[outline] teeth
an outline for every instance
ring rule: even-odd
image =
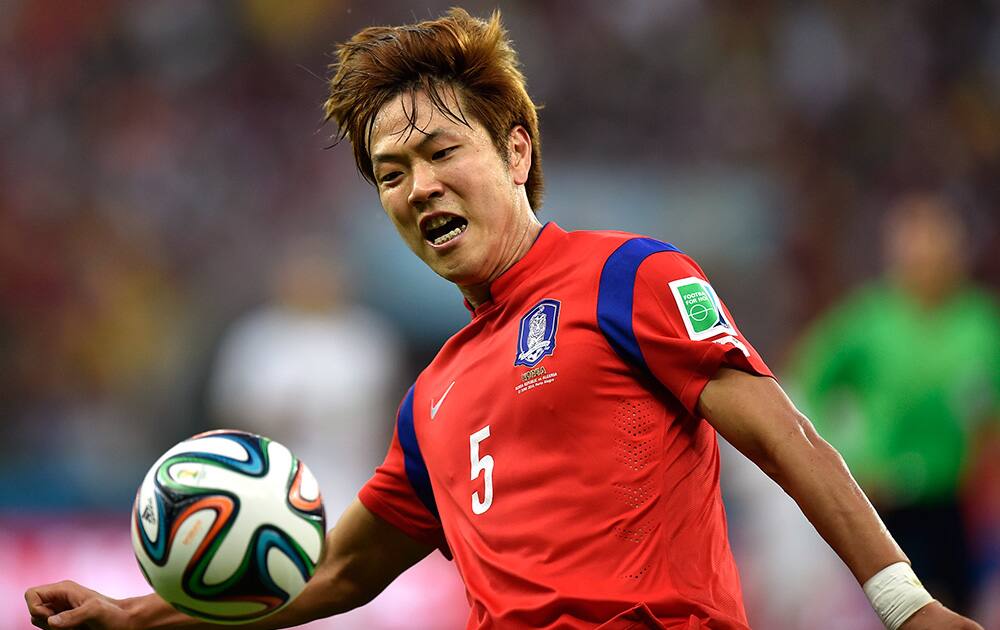
[[[447,223],[452,217],[445,215],[440,215],[429,220],[427,226],[428,229],[435,229],[440,227]]]
[[[462,227],[456,228],[445,234],[437,238],[432,243],[437,246],[442,245],[446,243],[456,237],[464,231],[464,226]]]

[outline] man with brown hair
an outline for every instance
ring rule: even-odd
[[[459,287],[472,314],[471,323],[448,341],[400,404],[395,435],[385,461],[328,535],[326,554],[304,592],[285,609],[251,627],[270,628],[297,624],[360,606],[435,547],[453,556],[467,587],[471,608],[468,628],[748,628],[720,500],[717,431],[771,475],[793,498],[857,577],[890,628],[979,628],[930,599],[836,453],[792,406],[695,263],[672,245],[622,232],[567,232],[535,219],[542,187],[536,113],[497,15],[485,23],[456,8],[439,20],[395,28],[367,28],[341,47],[326,109],[352,144],[360,171],[376,186],[382,204],[406,244],[434,271]],[[29,589],[25,596],[35,625],[52,628],[128,628],[199,627],[156,595],[114,601],[71,582]],[[434,620],[418,620],[413,626],[435,628]]]

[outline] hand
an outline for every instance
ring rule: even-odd
[[[945,607],[936,600],[921,608],[911,616],[900,626],[899,630],[983,630],[982,626],[972,620],[957,614]]]
[[[71,581],[65,581],[31,588],[24,593],[32,624],[44,630],[67,630],[73,628],[85,628],[89,630],[133,630],[128,614],[119,602]]]

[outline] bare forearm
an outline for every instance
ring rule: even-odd
[[[931,599],[908,568],[889,566],[907,560],[836,451],[818,435],[810,422],[800,414],[775,381],[724,368],[706,386],[699,400],[699,410],[725,438],[779,484],[796,502],[818,532],[842,559],[865,589],[873,607],[888,627],[897,627],[901,630],[982,630],[982,626],[951,611]]]
[[[886,529],[877,513],[850,473],[839,453],[819,436],[808,421],[802,418],[798,424],[801,435],[779,446],[768,460],[761,463],[762,469],[778,483],[796,502],[817,531],[846,564],[861,584],[887,565],[908,559]]]
[[[723,436],[781,486],[794,500],[819,533],[838,554],[861,583],[889,564],[907,560],[889,534],[872,506],[851,475],[839,454],[817,434],[811,423],[797,410],[778,385],[772,379],[756,377],[738,371],[725,369],[705,388],[700,401],[701,410]]]
[[[331,585],[324,575],[318,573],[292,603],[276,613],[256,622],[237,627],[248,630],[270,630],[295,626],[317,619],[345,612],[363,603],[346,595],[338,598],[338,590]],[[132,621],[133,627],[149,630],[217,630],[223,626],[196,619],[178,611],[156,594],[122,600],[120,604]]]
[[[162,630],[178,628],[183,628],[187,630],[196,630],[204,628],[213,628],[212,625],[199,621],[176,610],[155,593],[148,595],[121,600],[119,605],[127,612],[135,627],[151,630]]]
[[[343,613],[365,604],[379,593],[397,576],[429,553],[430,548],[415,542],[369,512],[356,500],[345,512],[334,528],[328,533],[326,547],[315,574],[295,600],[282,610],[258,622],[238,627],[250,630],[271,630],[299,625],[313,620]],[[154,630],[182,629],[186,630],[219,629],[219,625],[199,621],[177,611],[156,594],[121,601],[120,605],[128,611],[133,627]]]

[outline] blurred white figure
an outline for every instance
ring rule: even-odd
[[[336,520],[380,462],[395,418],[392,401],[399,396],[397,374],[403,355],[394,330],[375,313],[351,301],[333,258],[334,248],[314,241],[293,243],[275,266],[270,288],[271,300],[237,320],[222,341],[210,387],[211,413],[216,424],[256,432],[284,443],[311,468],[320,484],[329,520]]]
[[[223,337],[209,391],[213,420],[218,426],[248,430],[270,437],[288,446],[316,475],[323,497],[330,528],[382,460],[394,425],[395,403],[400,397],[401,382],[397,377],[404,356],[395,331],[374,312],[351,301],[328,243],[295,241],[274,266],[268,302],[240,317]],[[403,575],[369,605],[332,619],[321,620],[307,626],[319,630],[334,627],[344,630],[387,630],[416,627],[462,627],[468,612],[464,590],[452,565],[436,552]],[[427,594],[426,583],[437,584],[432,596]],[[415,627],[413,619],[431,625]]]

